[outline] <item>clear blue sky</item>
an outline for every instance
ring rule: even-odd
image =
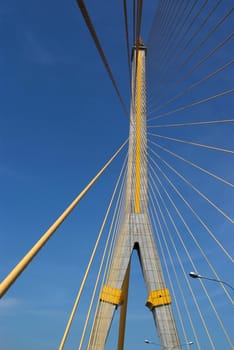
[[[39,238],[71,201],[83,188],[128,136],[128,122],[78,9],[75,1],[3,1],[0,6],[0,186],[0,280],[6,275]],[[0,350],[57,349],[61,338],[87,263],[123,160],[125,153],[112,166],[33,261],[0,302]],[[125,46],[122,4],[118,1],[90,1],[86,2],[104,49],[125,101],[129,106],[129,85]],[[146,337],[157,341],[153,321],[150,314],[144,305],[147,297],[138,262],[134,256],[129,303],[129,325],[127,329],[126,349],[142,349],[147,348],[143,341]],[[81,322],[84,318],[85,309],[83,303],[76,317],[65,349],[77,349]],[[147,37],[155,7],[155,0],[145,1],[143,28],[143,40]],[[222,265],[220,260],[220,272],[225,271],[224,280],[230,277],[230,265]],[[232,215],[231,201],[226,189],[220,203],[228,199],[230,205],[223,204]],[[228,158],[223,172],[229,172],[229,180],[233,179],[233,171]],[[228,235],[224,240],[226,246],[232,244],[230,225],[227,225]],[[231,118],[229,104],[227,112],[222,118]],[[229,142],[233,136],[233,130],[228,127]],[[206,144],[213,143],[207,135]],[[231,304],[224,303],[226,311]],[[111,341],[106,348],[113,349]],[[222,145],[229,147],[231,142]],[[231,316],[227,316],[227,320],[232,320]],[[219,298],[217,303],[223,303]],[[217,218],[217,225],[221,225]]]

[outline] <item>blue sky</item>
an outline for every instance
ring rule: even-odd
[[[3,279],[19,260],[31,247],[71,201],[83,188],[128,136],[128,122],[78,9],[75,1],[45,1],[35,2],[24,0],[20,2],[3,0],[0,7],[0,76],[0,194],[0,278]],[[0,348],[5,350],[56,349],[62,336],[78,288],[91,252],[126,151],[115,162],[28,267],[0,302]],[[88,0],[86,3],[107,57],[127,106],[129,102],[129,86],[122,9],[120,2],[101,1],[95,2]],[[126,350],[147,348],[143,341],[146,337],[157,341],[153,322],[150,314],[144,305],[147,297],[136,256],[134,256],[129,301],[129,324],[127,328]],[[203,152],[177,145],[172,149],[188,156],[193,160],[215,172],[233,182],[233,164],[229,155],[215,156],[210,152],[207,160]],[[189,139],[228,148],[233,147],[233,129],[229,125],[221,128],[223,136],[214,144],[220,134],[220,129],[194,129],[185,135]],[[210,196],[215,198],[231,216],[233,212],[233,198],[228,189],[216,184],[215,190],[193,172],[191,178]],[[208,118],[231,118],[231,100],[224,97],[225,107],[221,109],[218,102],[205,109],[190,112],[193,121],[198,114],[207,113]],[[218,229],[226,248],[233,244],[231,226],[214,215],[209,209],[205,208],[209,223]],[[86,296],[76,317],[65,349],[77,348],[81,325],[84,318]],[[145,2],[142,39],[147,38],[155,7],[155,0]],[[227,313],[231,304],[224,301],[219,290],[211,288],[211,292],[226,313],[226,323],[231,324],[233,316]],[[173,109],[201,98],[203,90],[196,89],[196,93],[184,97]],[[230,280],[230,264],[221,261],[216,266],[223,278]],[[201,235],[201,240],[216,264],[216,248]],[[185,134],[182,128],[178,133],[168,132],[163,135],[183,138]],[[229,74],[223,74],[220,81],[215,81],[217,89],[223,81],[229,81]],[[194,250],[194,255],[199,267],[203,266],[200,255]],[[205,89],[208,97],[213,93],[209,84]],[[113,350],[114,335],[106,347]],[[200,286],[192,282],[196,292],[201,294]],[[230,50],[228,45],[223,52],[224,59]],[[182,113],[177,121],[184,121],[186,114]],[[201,202],[194,200],[196,208],[202,206]],[[163,147],[169,147],[169,142],[162,141]],[[176,119],[165,118],[168,124]],[[223,344],[221,336],[217,348]],[[177,178],[178,187],[184,187]],[[202,306],[206,309],[206,300]],[[190,190],[186,189],[189,198]]]

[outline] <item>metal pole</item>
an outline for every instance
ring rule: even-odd
[[[227,286],[233,290],[234,290],[234,287],[228,283],[222,280],[217,279],[213,278],[208,278],[210,277],[203,276],[199,274],[194,272],[190,272],[189,275],[189,276],[193,278],[204,279],[217,282],[223,284],[227,285]]]
[[[40,250],[54,233],[57,229],[68,216],[84,196],[112,162],[117,156],[126,144],[128,142],[126,141],[117,151],[98,173],[83,190],[73,201],[54,223],[43,235],[38,241],[31,249],[21,260],[15,267],[1,283],[0,286],[0,297],[2,297],[14,282],[27,266]]]

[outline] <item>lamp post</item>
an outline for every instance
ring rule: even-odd
[[[143,341],[147,344],[157,344],[153,342],[147,339],[146,339]]]
[[[228,283],[224,281],[218,279],[206,277],[207,276],[203,276],[195,272],[190,272],[189,275],[191,278],[195,278],[204,279],[217,282],[223,284],[227,285],[227,286],[233,290],[234,290],[234,287],[232,286]]]
[[[156,346],[160,346],[160,344],[159,344],[147,339],[146,339],[143,341],[147,344],[151,344]],[[186,345],[190,346],[195,343],[192,342],[194,341],[190,341],[188,342],[183,344],[180,346],[184,346]],[[164,345],[163,349],[166,349],[171,350],[175,348],[173,347],[165,347]]]
[[[154,342],[147,339],[146,339],[143,341],[147,344],[159,345],[161,345]]]

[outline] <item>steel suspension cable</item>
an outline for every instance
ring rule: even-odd
[[[233,224],[234,222],[234,220],[221,209],[211,200],[202,192],[191,182],[186,178],[178,171],[166,161],[161,157],[153,150],[152,149],[153,154],[159,159],[170,169],[180,178],[188,185],[198,194],[208,203],[222,215],[229,221]]]
[[[181,33],[186,23],[189,19],[195,7],[199,0],[195,0],[190,10],[187,14],[185,18],[182,22],[180,26],[179,25],[176,32],[175,30],[173,37],[177,38],[178,36],[179,38],[179,33]],[[163,57],[162,57],[160,61],[164,62],[163,65],[165,65],[167,64],[167,60],[166,59],[168,56],[168,54],[170,58],[171,56],[173,51],[173,47],[176,43],[177,42],[176,38],[170,46],[168,45],[167,51],[165,51],[165,53]],[[191,3],[189,0],[185,9],[186,11],[187,5]],[[160,66],[161,69],[161,67],[158,61],[158,65]],[[169,54],[170,52],[170,56]]]
[[[114,200],[118,186],[119,186],[120,179],[122,175],[125,163],[124,161],[120,174],[118,178],[111,198],[102,224],[95,244],[88,264],[81,284],[74,303],[71,313],[64,332],[62,339],[60,343],[59,350],[63,349],[73,320],[79,303],[80,299],[81,296],[86,283],[88,275],[98,248],[100,241],[102,237],[103,231],[107,220]]]
[[[147,42],[147,47],[151,47],[151,41],[153,41],[153,46],[159,48],[162,40],[165,27],[165,24],[170,16],[170,7],[168,6],[171,0],[167,0],[167,2],[165,1],[162,5],[162,0],[159,4],[158,9],[153,20],[153,22]]]
[[[165,147],[161,146],[161,145],[150,140],[150,143],[173,156],[178,159],[179,159],[188,164],[204,173],[221,182],[231,187],[234,187],[234,183],[229,182],[204,168],[195,163],[194,163],[187,159],[172,151]]]
[[[182,12],[179,14],[180,11],[183,4],[183,1],[180,1],[179,4],[177,11],[175,14],[174,23],[171,24],[170,27],[168,35],[169,38],[168,38],[167,42],[164,42],[164,44],[162,47],[160,53],[159,51],[159,55],[161,55],[161,60],[159,61],[164,61],[166,54],[167,56],[168,49],[170,50],[172,40],[178,35],[178,31],[181,29],[179,25],[178,27],[178,23],[180,23],[186,10],[189,5],[190,2],[188,1],[186,5],[186,2],[183,10],[182,8]]]
[[[183,48],[180,52],[176,57],[174,63],[178,61],[178,60],[186,50],[188,48],[199,33],[207,22],[211,17],[214,12],[221,2],[223,0],[218,0],[212,8],[211,10],[199,26],[192,35],[187,41],[187,42]],[[199,17],[201,13],[204,9],[207,4],[207,1],[205,1],[199,11],[198,13]],[[169,67],[165,72],[165,76],[167,72],[168,72],[170,67],[174,67],[173,66],[169,66]],[[173,55],[170,56],[173,57]]]
[[[170,259],[171,264],[173,271],[173,276],[175,276],[177,284],[179,288],[180,293],[186,312],[195,340],[199,350],[200,349],[201,349],[198,336],[197,335],[189,310],[180,281],[177,271],[175,267],[174,259],[173,259],[168,246],[167,240],[163,234],[164,245],[166,246],[166,247],[168,255]],[[157,194],[159,191],[159,189],[155,181],[152,176],[153,175],[149,175],[153,185],[150,186],[151,192],[149,193],[152,205],[154,210],[154,214],[151,215],[154,225],[155,227],[155,217],[158,218],[157,210],[156,210],[154,201],[156,201],[157,207],[158,208],[165,225],[171,241],[172,241],[172,236],[171,236],[169,228],[164,215],[157,199],[155,191],[154,192],[153,187],[157,188]],[[160,243],[161,251],[163,250],[161,246],[161,241],[159,235],[157,231],[157,238]],[[187,343],[187,339],[185,335],[185,337]],[[177,301],[176,297],[174,299]],[[154,199],[152,198],[153,195]],[[151,195],[152,192],[152,196]]]
[[[97,289],[100,279],[103,266],[105,259],[111,236],[111,230],[109,230],[108,237],[107,237],[104,249],[99,267],[99,268],[95,284],[91,298],[90,306],[89,307],[86,318],[78,350],[81,350],[83,345],[84,339],[86,333],[89,320],[93,305],[93,304]],[[103,222],[100,232],[103,231],[106,224],[107,219],[110,213],[110,210],[113,204],[114,199],[116,195],[123,173],[126,168],[126,163],[127,157],[125,157],[125,159],[114,190],[112,197]]]
[[[212,349],[215,350],[214,344],[211,338],[210,333],[205,322],[204,317],[196,297],[192,289],[186,273],[183,266],[180,256],[174,243],[172,239],[171,242],[172,243],[175,250],[178,254],[177,255],[178,261],[180,262],[180,266],[182,270],[189,289],[192,296],[198,312],[200,318],[204,329],[210,342]],[[189,252],[183,240],[175,223],[171,215],[166,206],[165,207],[165,208],[173,226],[179,238],[189,260],[191,260],[191,257]],[[161,186],[161,182],[155,172],[154,171],[154,174]],[[165,203],[164,202],[161,196],[160,192],[158,192],[159,196],[163,203]],[[175,209],[177,209],[176,206]],[[193,266],[193,261],[192,264]]]
[[[161,47],[167,42],[170,28],[169,24],[175,23],[174,22],[174,17],[177,12],[177,8],[179,3],[178,1],[174,1],[172,5],[168,7],[167,12],[167,14],[165,14],[165,19],[163,23],[161,25],[159,31],[159,37],[160,39],[157,46],[158,50],[158,55],[162,54],[161,53]],[[170,4],[170,0],[169,0],[169,4]]]
[[[127,139],[107,163],[103,167],[97,174],[83,190],[73,201],[65,210],[59,217],[43,235],[38,241],[31,249],[0,284],[0,297],[2,297],[14,282],[24,270],[37,254],[41,249],[53,235],[57,229],[69,215],[77,205],[80,201],[87,193],[89,190],[100,177],[122,150],[126,144],[128,140]]]
[[[161,28],[162,28],[164,22],[167,14],[168,8],[169,0],[164,1],[160,0],[156,11],[153,20],[153,24],[151,27],[148,40],[148,43],[156,37],[157,39],[159,35],[159,34],[157,30]],[[154,24],[155,22],[155,26]]]
[[[198,214],[192,207],[182,194],[169,178],[161,168],[153,159],[151,156],[151,158],[153,163],[162,174],[163,176],[180,198],[190,210],[192,213],[196,218],[202,225],[206,230],[217,245],[221,248],[223,252],[232,263],[234,261],[232,257],[223,246],[208,227]],[[220,278],[212,267],[212,265],[210,265],[210,267],[216,278],[220,280]],[[224,290],[227,296],[231,301],[232,302],[230,295],[226,289],[225,287]],[[200,250],[202,251],[202,247],[201,249],[199,243],[196,243]],[[154,154],[155,153],[151,148],[151,152]],[[194,240],[195,242],[195,237]]]
[[[156,23],[155,26],[151,26],[147,42],[147,46],[149,46],[149,42],[151,42],[151,40],[156,39],[156,41],[158,37],[158,33],[157,31],[165,17],[165,13],[167,9],[168,4],[168,0],[166,1],[164,1],[160,0],[158,4],[157,9],[155,12],[154,17],[152,23]]]
[[[141,26],[142,18],[143,4],[143,0],[138,0],[137,13],[136,31],[136,41],[139,41],[141,34]]]
[[[222,321],[219,316],[213,303],[209,296],[208,292],[207,292],[206,288],[202,282],[202,287],[209,301],[211,306],[220,325],[224,333],[226,338],[231,346],[232,346],[231,340],[230,339],[223,325]],[[162,184],[157,175],[155,175],[160,183],[164,191],[167,195],[176,211],[186,228],[190,234],[195,240],[194,235],[186,222],[183,217],[181,213],[178,209],[171,197],[168,193],[164,186]],[[181,241],[182,243],[183,241],[183,245],[186,250],[187,255],[194,269],[196,270],[196,267],[188,250],[185,246],[184,242],[181,236],[179,237]],[[214,349],[215,349],[213,341],[212,341],[209,333],[209,338],[212,343]],[[207,262],[208,260],[204,252],[203,251],[203,255],[206,260]],[[198,246],[201,251],[202,251],[200,246]],[[158,170],[160,167],[157,166]]]
[[[223,119],[218,120],[204,121],[195,122],[177,123],[172,124],[168,124],[148,125],[148,128],[165,128],[187,126],[205,125],[214,124],[229,123],[233,123],[234,121],[234,119]]]
[[[207,75],[198,81],[186,88],[181,92],[157,107],[158,108],[153,111],[155,112],[163,108],[172,102],[176,101],[179,98],[183,96],[187,93],[192,90],[196,87],[212,78],[218,74],[219,73],[228,68],[233,64],[234,60],[231,60],[226,63],[212,72]]]
[[[192,25],[192,23],[195,21],[192,21],[192,22],[186,31],[183,35],[183,36],[178,43],[175,48],[174,51],[176,51],[178,46],[180,45],[186,35],[189,31],[189,30]],[[159,66],[158,71],[160,75],[161,73],[161,71],[160,60],[159,63],[156,65]],[[192,9],[191,13],[193,11],[195,6],[194,5],[196,5],[197,1],[195,1],[192,8],[191,11]],[[172,54],[169,59],[170,60],[166,60],[165,64],[168,65],[168,61],[170,61]],[[165,84],[160,88],[163,89],[165,85]],[[190,16],[187,16],[187,21],[189,17]],[[205,0],[206,3],[209,0]],[[160,96],[160,93],[159,94]]]
[[[109,263],[113,252],[114,244],[115,246],[116,237],[118,230],[118,225],[120,218],[120,211],[122,206],[123,198],[123,191],[124,185],[126,181],[126,169],[125,171],[124,178],[123,178],[120,190],[118,196],[112,219],[111,222],[109,231],[108,236],[110,235],[111,239],[109,252],[108,253],[107,260],[102,280],[101,287],[102,288],[107,274]],[[94,316],[94,319],[96,319],[98,304],[97,304]],[[87,349],[89,349],[91,340],[91,335],[89,338]],[[90,333],[92,336],[93,334],[94,322],[93,324]],[[94,338],[95,340],[97,336],[95,331]]]
[[[184,1],[185,0],[179,1],[177,0],[173,2],[169,1],[168,13],[166,17],[165,15],[166,20],[164,22],[164,28],[162,25],[162,29],[160,34],[161,38],[161,40],[158,44],[157,49],[158,47],[158,51],[159,57],[164,48],[167,44],[170,39],[170,35],[171,29],[175,24],[178,17],[178,13]]]
[[[215,4],[211,10],[194,33],[190,37],[187,41],[184,47],[180,51],[177,55],[172,64],[168,66],[168,67],[165,71],[164,77],[165,75],[166,77],[169,70],[174,66],[176,66],[176,64],[180,57],[182,57],[183,54],[186,50],[191,44],[196,37],[210,18],[222,0],[218,0]],[[200,14],[204,9],[207,4],[207,1],[205,1],[199,11],[199,17],[200,15]],[[170,58],[171,61],[171,57],[173,57],[174,52]]]
[[[189,61],[198,51],[205,43],[215,32],[225,21],[229,18],[233,11],[233,8],[231,8],[220,20],[208,33],[199,43],[187,56],[185,60],[181,63],[170,77],[164,82],[167,83],[171,82],[174,78],[182,69],[182,68],[186,66],[186,65]]]
[[[160,44],[161,37],[162,39],[161,31],[165,20],[168,16],[168,5],[170,1],[171,0],[166,0],[168,1],[160,1],[156,12],[153,21],[147,42],[147,47],[151,47],[153,45],[157,48]],[[148,56],[149,63],[152,59],[151,55]],[[152,40],[154,42],[151,46],[151,44]]]
[[[128,22],[127,5],[126,0],[123,0],[124,19],[125,29],[125,39],[126,43],[127,57],[128,65],[129,81],[131,82],[131,67],[130,50],[129,37]],[[130,84],[130,91],[131,89],[131,83]]]
[[[132,15],[133,21],[133,31],[132,29],[133,35],[133,43],[135,43],[136,39],[136,0],[133,0],[133,17]]]
[[[215,307],[203,283],[202,287],[208,299],[217,319],[219,323],[230,346],[232,347],[232,343],[229,336],[226,331],[222,321],[219,316]],[[183,217],[181,213],[178,209],[173,200],[165,188],[156,174],[155,175],[156,177],[170,201],[189,233],[193,238],[194,240],[194,235],[186,222]],[[176,232],[185,250],[191,264],[196,271],[196,267],[188,250],[185,245],[184,241],[181,236],[181,235],[177,229],[176,228]],[[169,213],[164,201],[159,192],[159,195],[161,199],[168,214],[169,215]],[[207,262],[209,263],[209,261],[204,252],[203,251],[203,255]],[[173,220],[173,226],[175,225],[174,221],[171,216],[168,217]],[[171,242],[173,242],[173,245],[175,249],[175,247],[174,243],[171,237],[170,238]],[[198,245],[199,250],[201,250],[200,246]],[[195,240],[196,245],[198,241]],[[211,342],[211,337],[209,337],[209,338]],[[209,336],[209,333],[206,334]],[[159,166],[158,169],[160,168]]]
[[[159,56],[163,54],[167,46],[171,39],[171,33],[173,33],[173,30],[177,23],[179,16],[180,11],[182,6],[183,6],[184,0],[180,1],[175,1],[175,7],[173,8],[171,4],[171,10],[172,16],[170,19],[168,16],[165,26],[165,31],[163,35],[163,39],[162,44],[158,46]]]
[[[147,133],[150,135],[164,139],[167,139],[173,141],[190,145],[207,149],[209,149],[221,152],[227,153],[234,154],[234,151],[232,150],[221,148],[213,146],[197,143],[189,141],[187,141],[180,139],[170,137],[153,133]]]
[[[216,237],[215,235],[208,226],[201,218],[198,214],[184,197],[181,193],[177,188],[170,180],[166,175],[165,172],[163,176],[166,178],[167,181],[175,191],[177,194],[189,209],[192,213],[205,229],[214,241],[221,249],[228,259],[232,262],[234,262],[234,261],[231,255],[224,247],[221,243]],[[230,300],[232,301],[232,299],[230,299],[230,295],[224,287],[225,292]]]
[[[171,115],[178,112],[183,111],[187,109],[191,108],[195,106],[200,105],[224,96],[227,95],[228,95],[234,92],[234,89],[230,89],[208,97],[183,106],[175,109],[171,111],[158,115],[155,117],[148,119],[149,121],[154,120],[156,120],[166,116]]]
[[[165,95],[171,91],[172,91],[177,87],[179,83],[184,81],[184,80],[189,78],[203,63],[213,56],[216,52],[230,41],[233,37],[233,33],[232,33],[229,35],[220,43],[214,48],[197,63],[183,75],[177,78],[171,86],[166,89],[165,89],[164,93],[160,94],[159,95],[160,99],[165,96]],[[155,112],[155,109],[149,113],[149,115]],[[162,88],[166,87],[168,85],[164,84]]]
[[[181,219],[186,228],[201,252],[206,261],[214,274],[217,276],[217,274],[215,270],[214,270],[205,253],[200,246],[195,237],[192,231],[189,226],[184,219],[181,213],[178,209],[171,197],[168,193],[164,186],[162,184],[158,177],[157,177],[164,190],[174,207],[177,213]],[[203,289],[206,295],[213,310],[218,321],[231,348],[233,347],[231,340],[229,336],[226,331],[222,321],[219,316],[215,307],[210,297],[204,284],[202,282],[201,284]],[[194,263],[190,254],[188,256],[191,263],[194,269],[196,271],[196,267]],[[160,167],[156,164],[155,164],[158,169],[165,175],[165,174]]]
[[[122,106],[126,115],[127,115],[128,118],[128,110],[121,95],[118,87],[110,67],[99,40],[93,24],[83,0],[76,0],[77,3],[79,7],[88,29],[94,41],[96,47],[98,51],[104,65],[115,90]]]
[[[116,242],[121,228],[122,223],[121,216],[122,212],[121,212],[123,208],[125,199],[124,194],[125,196],[124,189],[125,187],[126,189],[126,177],[127,175],[125,174],[124,180],[122,184],[121,191],[120,190],[118,201],[119,205],[116,211],[116,217],[115,222],[113,219],[113,222],[111,226],[111,228],[113,232],[113,236],[111,244],[111,247],[108,255],[107,262],[103,278],[103,284],[106,277],[109,272],[112,259],[114,251],[114,247],[116,246]]]
[[[168,67],[168,64],[172,58],[174,58],[174,54],[180,46],[187,35],[191,29],[192,27],[199,17],[201,13],[204,9],[208,1],[209,0],[205,0],[202,5],[199,9],[198,11],[191,22],[190,23],[187,29],[179,41],[174,49],[174,51],[171,55],[169,59],[165,63]],[[178,60],[176,55],[176,58],[172,61],[174,62]]]
[[[158,244],[159,242],[159,247],[162,255],[168,278],[170,285],[170,287],[172,291],[173,299],[175,302],[178,315],[185,341],[188,343],[184,323],[178,303],[169,268],[163,247],[160,236],[161,238],[162,237],[165,246],[170,260],[171,266],[173,270],[173,279],[176,278],[177,285],[179,285],[180,292],[182,291],[181,284],[180,284],[177,272],[175,268],[175,263],[173,259],[168,246],[167,241],[165,238],[164,231],[160,222],[160,221],[158,213],[159,212],[168,231],[169,229],[167,224],[165,221],[164,217],[157,199],[153,190],[153,186],[149,182],[149,200],[151,201],[153,210],[150,207],[151,219],[152,217],[153,226],[155,229],[157,241]],[[161,235],[159,235],[159,233],[156,225],[155,218],[157,219],[158,225],[160,228]],[[185,302],[186,303],[184,298],[184,294],[181,294],[184,303]],[[157,211],[156,209],[156,205],[155,207],[154,199],[157,205],[158,209]],[[154,181],[151,176],[151,179],[154,184]],[[152,196],[153,194],[154,198],[153,200]]]

